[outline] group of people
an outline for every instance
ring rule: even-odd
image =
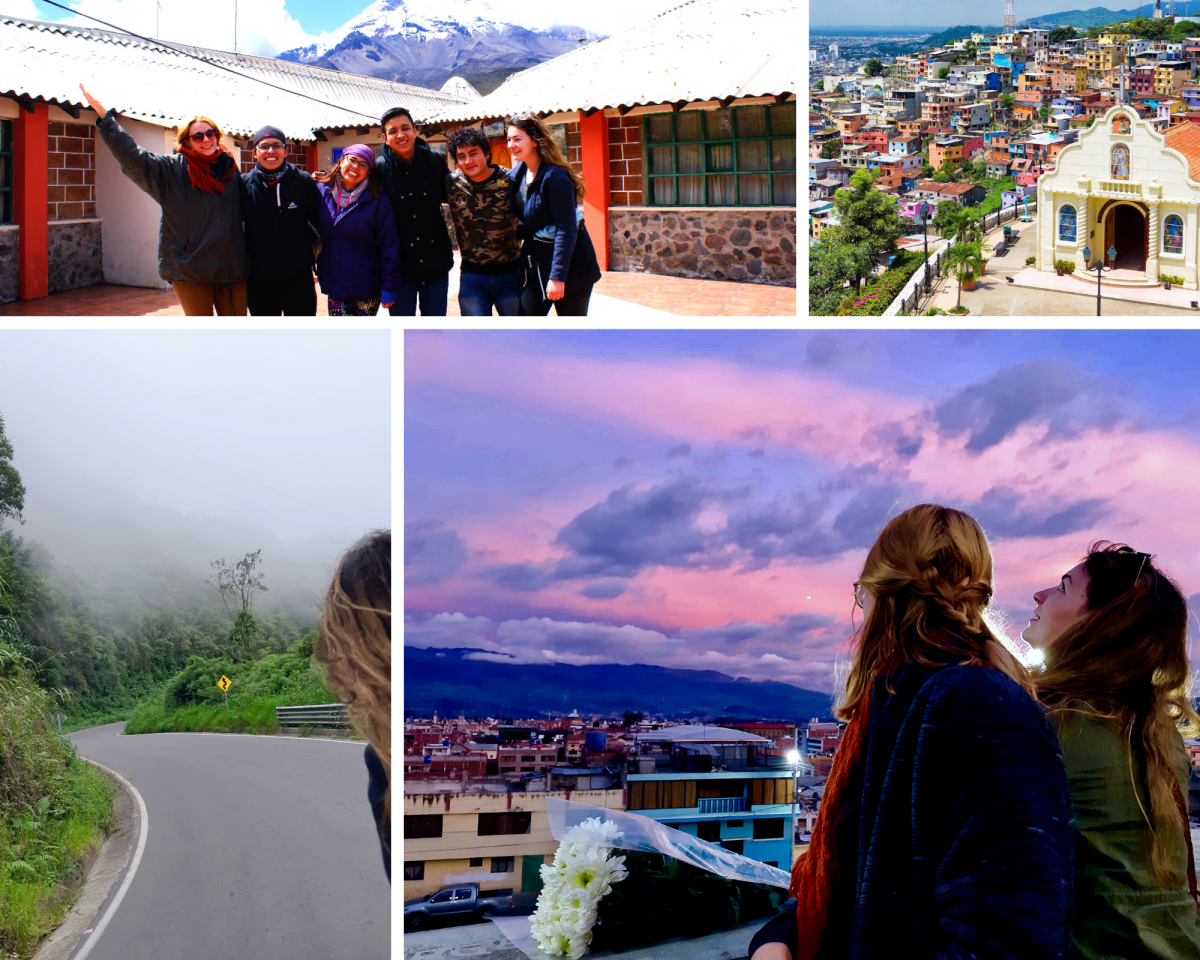
[[[287,161],[288,139],[278,127],[264,126],[251,138],[255,167],[242,175],[232,154],[221,145],[222,129],[207,116],[195,116],[178,128],[175,154],[162,155],[143,150],[81,83],[80,88],[97,117],[96,128],[126,175],[162,207],[158,260],[160,276],[169,281],[186,315],[315,315],[317,303],[314,269],[331,316],[375,316],[382,307],[397,316],[445,316],[454,255],[441,204],[448,204],[461,255],[459,305],[464,316],[547,315],[552,305],[559,316],[586,316],[592,289],[602,273],[579,206],[586,192],[581,175],[571,167],[548,127],[537,117],[522,113],[507,120],[507,144],[516,167],[509,169],[493,163],[491,142],[479,128],[460,129],[448,137],[448,155],[454,169],[420,137],[409,109],[392,107],[381,117],[381,152],[363,143],[345,147],[331,169],[310,175]]]
[[[1035,614],[1021,636],[1044,654],[1044,666],[1031,672],[1001,644],[988,619],[994,564],[985,534],[972,516],[943,506],[919,505],[889,521],[870,550],[853,592],[863,616],[838,714],[847,721],[807,851],[793,865],[790,902],[753,937],[750,960],[828,960],[848,958],[1104,958],[1177,960],[1200,957],[1200,903],[1188,817],[1189,766],[1182,735],[1196,735],[1200,720],[1189,699],[1188,607],[1179,587],[1146,554],[1101,540],[1054,585],[1034,594]]]

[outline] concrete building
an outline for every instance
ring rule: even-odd
[[[792,770],[770,740],[749,733],[720,727],[683,725],[637,736],[636,751],[629,756],[628,809],[763,862],[789,870],[792,860],[792,845],[788,837],[792,806]]]
[[[602,269],[783,285],[796,283],[796,56],[792,40],[798,9],[794,2],[731,4],[723,0],[687,0],[644,23],[519,73],[484,98],[440,113],[432,126],[444,133],[465,125],[481,126],[503,146],[503,119],[519,111],[535,112],[560,132],[585,180],[584,217]]]

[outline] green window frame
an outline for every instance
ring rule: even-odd
[[[13,218],[13,122],[9,120],[0,120],[0,224],[12,224]]]
[[[796,205],[796,102],[763,104],[706,111],[683,111],[676,113],[648,114],[643,119],[643,169],[645,205],[653,207],[775,207]]]

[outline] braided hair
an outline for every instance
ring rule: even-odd
[[[907,663],[939,667],[951,661],[999,669],[1033,695],[1027,671],[988,622],[988,605],[992,596],[993,559],[986,537],[978,523],[966,513],[939,505],[923,504],[908,509],[888,522],[869,551],[858,584],[874,598],[868,617],[852,639],[854,657],[838,713],[843,719],[851,719],[868,694],[876,676],[888,677]]]

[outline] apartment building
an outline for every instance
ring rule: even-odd
[[[1153,92],[1158,95],[1168,96],[1188,82],[1193,79],[1193,70],[1191,62],[1184,60],[1161,61],[1155,66]]]
[[[963,157],[963,142],[961,138],[955,137],[937,138],[929,144],[929,163],[936,170],[940,170],[947,163],[956,163],[961,161]]]
[[[490,785],[491,792],[452,792],[451,785],[439,790],[431,784],[406,784],[404,799],[404,899],[424,896],[451,883],[478,882],[483,889],[509,888],[514,892],[535,893],[541,889],[540,866],[551,859],[558,845],[550,831],[546,815],[546,797],[553,796],[607,809],[624,810],[624,791],[619,789],[543,792],[507,792],[501,783]],[[487,784],[474,784],[474,789],[487,790]]]

